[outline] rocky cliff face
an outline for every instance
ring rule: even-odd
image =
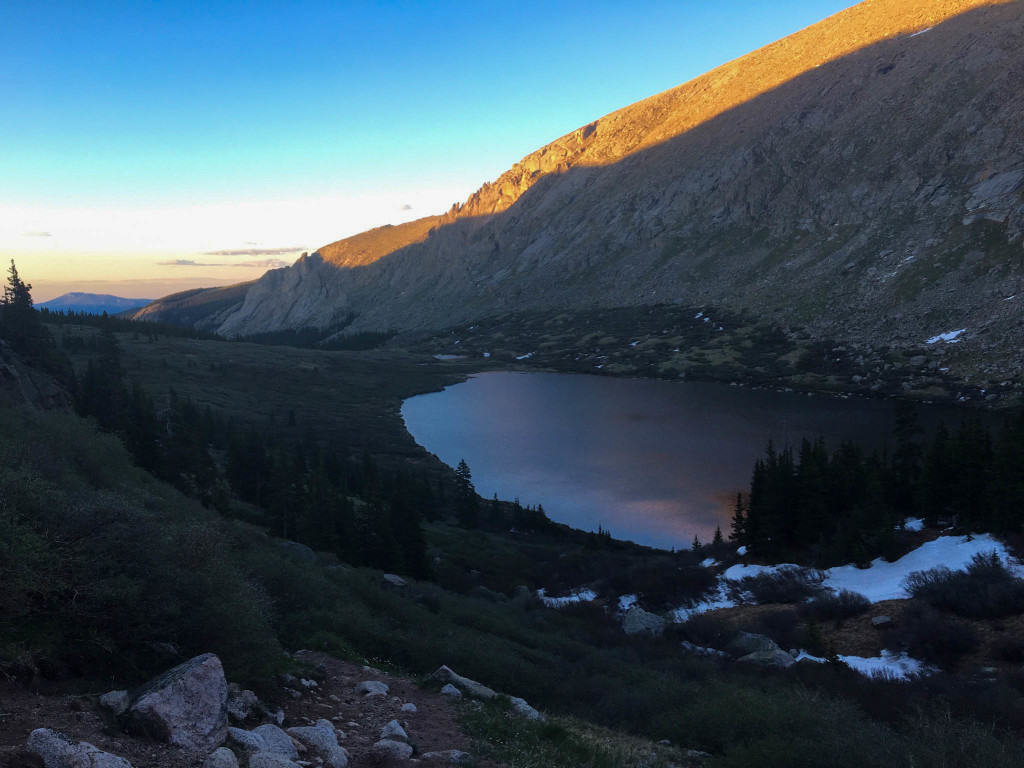
[[[574,308],[672,302],[735,308],[832,338],[911,346],[941,333],[966,328],[956,341],[976,353],[977,371],[996,376],[1024,368],[1024,246],[1024,8],[1021,3],[983,0],[870,0],[671,90],[601,118],[535,152],[445,215],[376,230],[326,246],[289,269],[271,271],[229,306],[207,316],[207,326],[234,335],[305,326],[327,327],[354,314],[351,330],[438,328],[512,309]]]

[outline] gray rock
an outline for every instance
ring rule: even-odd
[[[247,764],[249,768],[303,768],[295,762],[279,754],[268,752],[258,752],[250,756]]]
[[[417,713],[418,709],[415,703],[407,702],[401,706],[401,711],[407,713]]]
[[[880,615],[871,618],[871,623],[873,627],[880,628],[884,628],[890,626],[892,623],[892,618],[887,615]]]
[[[469,765],[473,763],[473,758],[468,752],[452,749],[448,750],[427,752],[422,754],[422,759],[428,762],[432,762],[458,765],[463,764]]]
[[[128,727],[132,732],[178,746],[190,752],[208,754],[223,743],[227,733],[227,685],[220,660],[216,655],[208,653],[194,658],[175,667],[144,686],[134,697],[128,712]]]
[[[41,728],[32,731],[27,740],[26,749],[41,758],[44,768],[132,768],[131,763],[123,758],[101,750],[87,742],[74,743],[65,736],[50,729]]]
[[[735,656],[745,656],[757,652],[769,652],[781,650],[774,640],[764,635],[745,632],[741,631],[732,640],[728,646],[728,651]]]
[[[657,636],[663,633],[665,625],[665,619],[653,613],[647,611],[637,605],[633,605],[624,614],[622,620],[623,631],[629,635],[645,633]]]
[[[267,745],[264,739],[259,735],[253,732],[234,727],[229,727],[227,734],[227,744],[244,757],[260,751],[267,751]]]
[[[239,763],[234,753],[229,749],[225,747],[220,747],[206,757],[201,768],[239,768]]]
[[[462,698],[462,692],[456,687],[449,683],[443,686],[440,691],[441,695],[449,696],[455,698]]]
[[[281,755],[293,760],[298,758],[298,752],[290,736],[279,727],[273,724],[263,724],[254,728],[252,732],[261,738],[266,745],[265,751]]]
[[[253,691],[240,689],[237,685],[231,684],[229,690],[227,704],[228,715],[232,722],[242,723],[255,715],[261,709],[259,699]]]
[[[457,686],[461,691],[474,698],[487,699],[493,699],[498,695],[496,691],[468,678],[462,677],[444,664],[431,675],[434,679]]]
[[[291,558],[299,562],[316,562],[317,557],[315,551],[306,545],[290,540],[282,540],[277,542],[277,546],[287,555]]]
[[[405,730],[397,720],[391,720],[381,729],[380,736],[380,740],[394,740],[408,742],[408,736]]]
[[[748,654],[737,659],[737,663],[753,664],[758,666],[787,668],[793,665],[795,662],[794,658],[788,653],[779,649],[769,651],[758,651]]]
[[[315,757],[319,757],[332,768],[346,768],[349,760],[347,751],[338,744],[338,734],[333,724],[329,720],[319,719],[314,726],[300,726],[287,729],[287,733],[305,746]]]
[[[128,710],[131,700],[128,691],[124,690],[116,690],[103,694],[99,699],[99,705],[110,712],[116,717],[118,717]]]
[[[407,760],[413,753],[413,747],[404,742],[391,740],[380,740],[373,745],[372,751],[375,755],[380,757],[401,760]]]
[[[356,692],[366,697],[375,696],[386,696],[388,693],[388,685],[379,681],[362,681],[354,687]]]
[[[543,716],[523,699],[518,697],[509,697],[514,711],[519,715],[528,719],[535,720],[544,720]]]
[[[302,678],[300,680],[300,684],[307,689],[311,689],[319,687],[319,684],[315,680]]]
[[[401,588],[407,586],[406,580],[395,574],[383,574],[383,580],[394,587]]]

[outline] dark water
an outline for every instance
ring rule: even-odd
[[[498,372],[481,374],[443,391],[409,398],[401,410],[410,433],[422,445],[452,467],[465,457],[481,497],[518,498],[525,505],[542,504],[549,518],[589,531],[601,525],[616,537],[665,548],[687,548],[695,535],[708,542],[718,524],[727,536],[736,491],[747,490],[754,461],[763,455],[769,439],[798,446],[802,437],[823,436],[831,450],[846,438],[881,447],[891,435],[895,405],[892,401],[815,397],[794,393],[758,391],[709,383],[689,383],[560,374]],[[934,409],[922,415],[927,422],[937,420],[940,414]]]

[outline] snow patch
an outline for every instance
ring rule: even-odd
[[[736,551],[737,554],[741,556],[745,556],[746,555],[748,550],[747,549],[746,545],[741,545],[743,546],[738,547]]]
[[[918,31],[910,34],[907,38],[912,38],[917,36],[922,35],[934,29],[933,26]]]
[[[515,360],[523,360],[532,358],[534,354],[533,352],[529,352],[531,353],[526,353],[522,355],[516,356]]]
[[[621,595],[618,599],[618,610],[623,613],[627,611],[637,603],[638,597],[636,594],[628,594],[626,595]]]
[[[597,595],[592,589],[582,589],[575,591],[569,595],[561,597],[548,597],[544,588],[537,589],[537,594],[545,606],[556,608],[579,602],[588,602],[597,599]]]
[[[703,318],[704,314],[703,311],[699,311],[694,317],[695,320],[699,320],[699,319]]]
[[[684,651],[696,655],[710,657],[723,657],[728,658],[728,654],[720,650],[709,647],[700,646],[688,641],[683,640],[680,644]]]
[[[943,536],[924,544],[892,563],[879,558],[873,560],[869,568],[861,569],[851,564],[826,570],[823,586],[836,591],[844,589],[862,594],[872,602],[894,599],[906,599],[905,579],[910,573],[943,566],[953,570],[965,570],[975,555],[994,551],[1015,575],[1024,576],[1024,567],[1017,563],[1003,544],[987,533],[970,537]]]
[[[463,359],[467,356],[463,355],[453,354],[435,354],[433,357],[438,360],[458,360]]]
[[[922,518],[907,518],[904,522],[904,527],[905,531],[918,532],[924,529],[924,522]]]
[[[639,343],[639,341],[634,341],[630,343],[631,348],[632,347],[636,347]]]
[[[959,343],[960,339],[960,335],[966,331],[966,328],[962,328],[957,330],[939,334],[926,340],[925,343],[930,345],[941,341],[947,343]]]
[[[669,613],[670,619],[678,624],[684,622],[692,616],[718,609],[735,607],[736,603],[727,597],[726,585],[724,581],[720,579],[715,591],[708,599],[689,606],[681,607],[675,609]]]
[[[912,676],[934,673],[936,669],[903,653],[898,653],[888,650],[883,650],[880,657],[863,657],[851,655],[839,655],[838,658],[852,669],[869,678],[879,677],[883,678],[905,680]],[[796,657],[796,661],[808,660],[818,663],[825,663],[826,659],[809,654],[804,650]]]
[[[701,561],[700,566],[706,568],[713,567],[719,565],[719,561],[713,558],[709,557]]]
[[[483,352],[482,355],[483,358],[490,358],[491,354],[490,352]]]

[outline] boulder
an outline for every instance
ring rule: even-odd
[[[228,688],[227,711],[232,722],[241,723],[256,715],[262,709],[258,698],[252,690],[244,690],[235,684],[230,684]]]
[[[737,659],[737,663],[744,663],[767,667],[787,668],[791,666],[795,663],[795,659],[788,653],[779,649],[771,651],[758,651],[748,654]]]
[[[298,562],[312,563],[316,561],[317,557],[315,551],[306,545],[290,540],[282,540],[277,542],[277,546],[289,557]]]
[[[363,681],[355,686],[355,691],[365,697],[376,696],[387,696],[389,688],[387,684],[379,681]]]
[[[266,746],[263,751],[269,752],[283,756],[293,760],[298,758],[298,751],[290,736],[278,726],[273,724],[262,724],[253,729],[252,733],[261,738]]]
[[[440,691],[441,694],[447,696],[454,698],[462,698],[462,692],[458,688],[453,685],[449,683],[443,686]]]
[[[394,740],[408,742],[408,736],[405,730],[397,720],[392,720],[383,727],[380,733],[380,740]]]
[[[758,652],[768,652],[781,650],[775,641],[764,635],[740,631],[730,642],[727,649],[732,655],[739,657]]]
[[[260,736],[252,732],[234,727],[229,727],[227,734],[227,744],[235,751],[244,757],[260,751],[266,751],[267,747],[265,740]]]
[[[418,709],[415,703],[408,702],[401,705],[401,711],[405,713],[417,713]]]
[[[469,753],[454,749],[449,750],[435,751],[424,753],[421,756],[424,761],[446,764],[461,765],[470,765],[474,762],[472,757]]]
[[[879,615],[871,618],[871,623],[873,627],[882,629],[890,627],[892,624],[892,618],[887,615]]]
[[[494,690],[477,682],[459,675],[444,664],[431,675],[434,679],[457,686],[461,691],[472,697],[482,699],[494,699],[498,694]]]
[[[406,580],[395,574],[388,573],[382,576],[383,580],[388,584],[397,588],[402,588],[408,585],[407,584]]]
[[[521,716],[531,720],[544,720],[543,716],[523,699],[518,697],[509,697],[513,711]]]
[[[118,717],[125,713],[128,709],[131,701],[128,691],[124,690],[116,690],[105,693],[99,697],[99,704],[101,708],[110,712],[114,717]]]
[[[227,685],[220,660],[216,655],[208,653],[194,658],[173,668],[144,686],[134,695],[127,713],[129,731],[160,741],[172,744],[191,752],[208,754],[223,743],[227,733]]]
[[[289,735],[307,747],[314,757],[319,757],[331,768],[346,768],[348,764],[348,752],[338,744],[338,734],[333,724],[329,720],[319,719],[314,726],[300,726],[287,729]]]
[[[26,750],[40,759],[44,768],[132,768],[131,763],[123,758],[101,750],[87,742],[74,743],[64,735],[50,729],[41,728],[31,731],[26,744]]]
[[[629,635],[644,633],[656,636],[661,635],[665,627],[665,619],[658,615],[647,611],[637,605],[632,605],[624,614],[622,620],[623,631]]]
[[[239,763],[234,753],[229,749],[225,747],[220,747],[206,757],[201,768],[239,768]]]
[[[375,756],[386,759],[405,760],[409,758],[413,753],[413,747],[404,742],[384,739],[377,742],[372,746],[372,751]]]
[[[258,752],[250,756],[247,764],[249,768],[303,768],[295,762],[279,754],[268,752]]]

